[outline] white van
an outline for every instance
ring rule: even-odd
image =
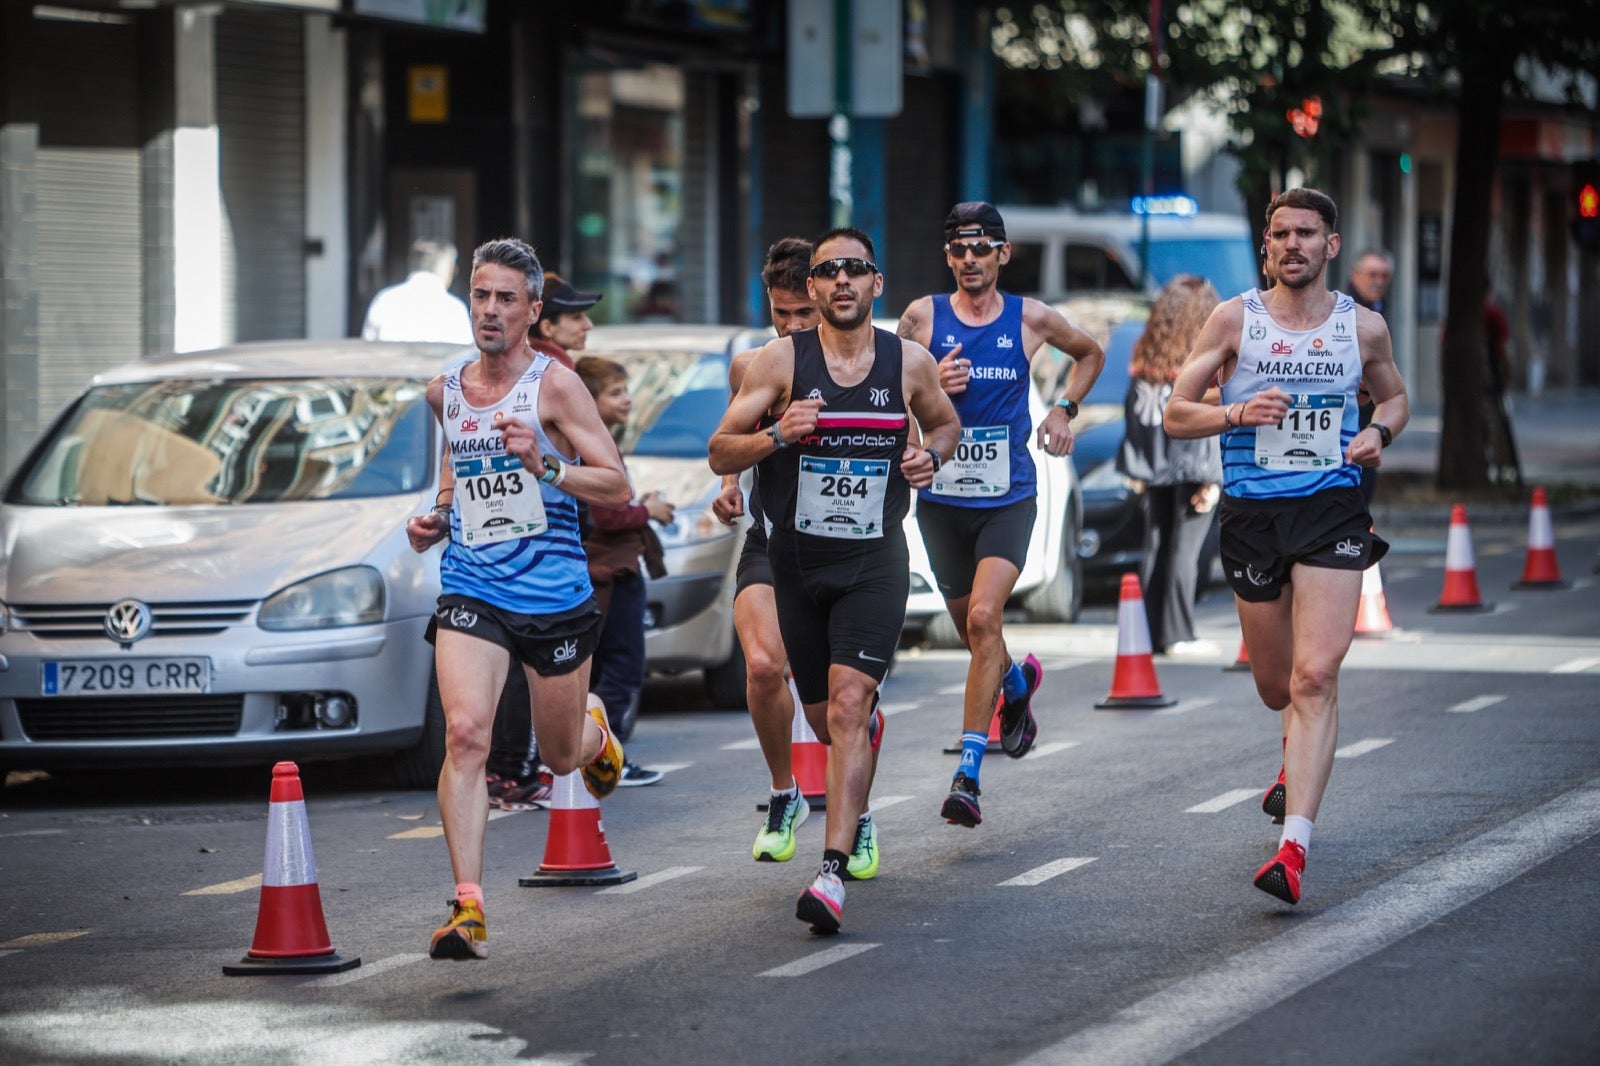
[[[1137,214],[1083,213],[1068,207],[998,205],[1012,246],[1011,260],[1002,272],[1002,288],[1052,303],[1088,291],[1138,291],[1142,217]],[[1152,296],[1175,274],[1190,273],[1206,277],[1224,299],[1259,285],[1257,243],[1242,215],[1197,213],[1152,213],[1149,217],[1150,272],[1143,289]]]

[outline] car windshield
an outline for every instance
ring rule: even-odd
[[[1094,385],[1082,405],[1105,404],[1123,405],[1130,382],[1130,364],[1135,344],[1145,328],[1144,321],[1119,323],[1112,329],[1104,346],[1105,363]]]
[[[728,358],[720,353],[674,350],[666,351],[630,351],[615,358],[627,368],[633,411],[620,446],[626,455],[705,459],[709,437],[719,424],[729,402]]]
[[[1209,239],[1200,238],[1151,240],[1149,256],[1152,275],[1159,284],[1164,284],[1175,275],[1185,273],[1198,275],[1208,279],[1224,300],[1259,286],[1260,282],[1255,254],[1248,239],[1239,238]]]
[[[414,378],[330,379],[264,379],[168,380],[99,386],[83,396],[34,451],[29,464],[15,482],[9,502],[44,506],[165,505],[204,506],[379,496],[417,492],[428,485],[434,463],[431,413],[425,401],[426,382]]]

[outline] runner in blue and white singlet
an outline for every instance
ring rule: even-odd
[[[551,357],[537,354],[514,388],[493,405],[474,408],[462,394],[459,367],[444,378],[443,430],[455,484],[449,540],[440,565],[442,593],[471,596],[512,612],[537,615],[556,614],[580,606],[593,595],[579,529],[577,500],[560,489],[537,482],[517,458],[507,455],[494,415],[514,416],[533,426],[541,453],[555,454],[566,464],[578,466],[579,458],[561,455],[545,434],[537,415],[540,387]]]
[[[1276,499],[1308,496],[1325,488],[1360,487],[1360,467],[1346,460],[1345,452],[1358,430],[1357,392],[1362,376],[1362,361],[1357,339],[1355,302],[1346,294],[1335,292],[1333,312],[1324,323],[1310,330],[1290,330],[1273,321],[1256,289],[1242,295],[1244,321],[1235,371],[1220,388],[1223,406],[1242,402],[1275,385],[1293,397],[1282,424],[1231,428],[1222,435],[1225,489],[1229,496],[1245,499]]]

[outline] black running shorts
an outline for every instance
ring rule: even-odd
[[[978,562],[984,558],[998,557],[1012,563],[1020,573],[1024,566],[1037,515],[1037,503],[1033,497],[997,507],[971,507],[929,502],[920,496],[917,501],[916,518],[940,592],[946,600],[963,598],[971,592]]]
[[[1237,596],[1248,602],[1276,601],[1295,563],[1322,568],[1361,571],[1382,559],[1389,549],[1388,543],[1371,532],[1372,521],[1359,488],[1343,487],[1324,490],[1304,498],[1261,500],[1224,496],[1220,508],[1220,553],[1227,581]]]
[[[531,666],[542,677],[561,676],[575,671],[591,656],[600,639],[603,615],[593,597],[577,608],[557,614],[538,616],[510,612],[472,597],[449,594],[441,596],[425,633],[427,641],[434,643],[437,630],[443,628],[468,634],[507,649],[519,662]]]
[[[748,527],[736,568],[736,584],[735,597],[749,587],[759,585],[772,586],[772,571],[768,556],[768,538],[764,524],[757,520]]]
[[[909,589],[909,558],[902,529],[897,524],[870,547],[845,543],[838,552],[820,538],[779,531],[772,534],[770,555],[778,620],[797,690],[804,703],[824,702],[829,695],[828,675],[831,664],[846,665],[882,682],[900,640]]]

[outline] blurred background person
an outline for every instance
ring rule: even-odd
[[[603,293],[578,290],[555,272],[546,272],[543,302],[539,317],[530,329],[529,343],[534,350],[548,355],[569,368],[574,368],[573,358],[569,353],[583,350],[593,323],[587,312],[603,298]]]
[[[1394,260],[1388,252],[1376,248],[1363,251],[1357,258],[1351,269],[1349,279],[1350,294],[1356,303],[1378,313],[1388,321],[1387,293],[1393,280]],[[1363,384],[1358,393],[1358,430],[1364,428],[1370,423],[1375,405]],[[1361,471],[1361,490],[1369,508],[1375,494],[1378,475],[1378,468],[1362,466]]]
[[[409,254],[409,273],[404,282],[381,289],[371,300],[362,329],[362,339],[377,341],[424,342],[433,341],[473,345],[474,341],[469,312],[464,302],[448,290],[456,269],[457,250],[452,243],[420,239],[413,242]]]
[[[1174,380],[1210,313],[1220,303],[1217,292],[1204,278],[1181,274],[1166,284],[1154,304],[1144,332],[1135,344],[1130,367],[1131,382],[1125,401],[1125,438],[1116,463],[1118,471],[1140,485],[1146,522],[1141,578],[1153,650],[1167,654],[1215,654],[1216,644],[1195,638],[1193,619],[1200,553],[1214,519],[1221,492],[1222,471],[1219,440],[1215,437],[1192,440],[1174,440],[1164,431],[1163,418]]]
[[[651,490],[623,509],[591,506],[584,541],[591,581],[604,618],[600,640],[592,659],[591,691],[604,703],[613,733],[626,744],[636,723],[646,666],[645,639],[646,586],[641,571],[641,559],[651,577],[665,576],[662,546],[650,523],[671,524],[675,506]],[[576,370],[596,402],[603,422],[620,439],[632,410],[625,366],[617,362],[587,355],[577,360]],[[653,785],[663,777],[660,771],[644,769],[630,760],[625,762],[619,786]]]

